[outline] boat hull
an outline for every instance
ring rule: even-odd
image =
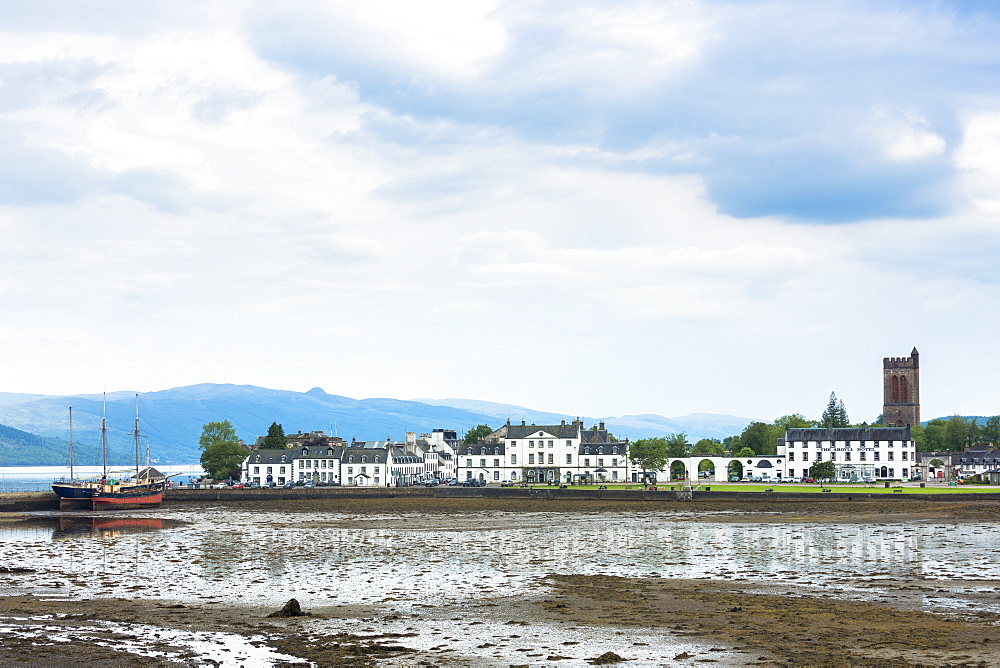
[[[163,495],[163,484],[157,484],[107,491],[101,490],[94,493],[91,500],[93,510],[108,510],[153,508],[161,506]]]
[[[92,497],[98,485],[94,483],[78,482],[57,482],[52,484],[52,490],[60,498],[60,510],[87,509],[92,507]]]

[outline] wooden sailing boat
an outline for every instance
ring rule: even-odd
[[[122,481],[113,479],[107,480],[106,473],[98,489],[94,491],[91,499],[93,510],[151,508],[161,506],[166,479],[152,477],[152,469],[147,466],[144,472],[146,476],[140,476],[139,463],[139,428],[138,393],[136,399],[136,414],[133,431],[135,450],[135,472],[131,480]],[[106,471],[106,440],[102,433],[102,444]]]

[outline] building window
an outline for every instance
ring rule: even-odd
[[[789,452],[787,455],[788,462],[789,461],[794,461],[794,457],[795,453],[793,452]]]
[[[566,446],[571,447],[572,447],[572,441],[570,440],[566,440]]]
[[[480,466],[481,468],[485,468],[486,466],[486,460],[485,458],[480,460]]]
[[[880,461],[880,452],[876,451],[874,451],[873,456],[873,460],[876,461]]]
[[[894,478],[895,477],[894,470],[893,468],[889,468],[888,471],[888,475],[890,478]]]
[[[572,464],[572,454],[567,452],[566,457],[566,464],[568,465]]]
[[[494,459],[494,463],[493,466],[495,467],[499,467],[500,465],[500,460],[498,459]]]
[[[304,460],[299,460],[298,463],[298,465],[300,469],[304,468]]]
[[[888,454],[888,461],[893,461],[894,459],[894,453],[891,451],[890,451],[886,454]]]
[[[907,476],[908,478],[908,470],[907,468],[903,468],[902,471],[902,477],[906,478]]]
[[[589,467],[590,465],[590,460],[589,458],[585,458],[584,461],[584,465],[585,467]]]
[[[802,461],[808,462],[809,460],[809,454],[807,451],[802,453]]]
[[[830,461],[836,461],[836,453],[835,451],[831,451],[830,454]]]
[[[493,474],[493,479],[495,480],[499,480],[500,478],[500,472],[498,471],[494,471]]]
[[[618,472],[617,470],[613,470],[612,473],[612,478],[613,480],[617,480],[618,478]]]
[[[788,469],[788,474],[790,478],[794,478],[794,469]]]
[[[528,458],[529,458],[528,461],[529,464],[534,464],[534,453],[529,453]]]
[[[548,442],[548,447],[552,448],[554,446],[554,442],[551,440],[549,441]]]
[[[597,465],[598,467],[602,467],[604,466],[604,462],[603,458],[598,458],[597,461]]]
[[[551,464],[549,465],[554,464],[554,455],[553,453],[549,453],[548,456],[548,463]]]
[[[473,466],[472,460],[470,457],[468,460],[467,458],[467,462],[466,466],[470,468]]]
[[[259,474],[260,472],[260,468],[259,466],[255,466],[253,472],[255,474]]]
[[[908,457],[908,454],[906,450],[902,451],[902,459],[903,461],[907,461]]]
[[[533,448],[534,446],[534,442],[533,440],[529,440],[529,444],[528,446],[529,448]]]
[[[860,461],[866,461],[866,452],[862,450],[861,452],[860,450],[859,457]]]
[[[510,460],[512,465],[516,465],[517,461],[517,457],[516,454],[511,454]]]
[[[285,466],[281,466],[280,468],[279,466],[279,472],[282,476],[283,475],[286,473],[286,468]]]
[[[312,464],[312,460],[306,460],[306,468],[309,469],[311,468]]]
[[[844,456],[845,461],[851,461],[851,454],[853,454],[849,451],[848,451],[846,452],[845,453],[845,458]]]
[[[616,458],[612,458],[612,467],[617,467],[618,465],[618,459]]]
[[[347,470],[348,475],[353,475],[353,467],[348,467]]]

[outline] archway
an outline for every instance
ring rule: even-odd
[[[670,480],[683,480],[687,475],[687,468],[683,462],[679,460],[675,460],[670,465]]]
[[[698,477],[707,479],[712,477],[715,471],[715,464],[709,459],[702,459],[697,464],[696,468],[698,473]]]
[[[733,477],[742,478],[744,475],[744,470],[743,465],[740,461],[736,460],[732,460],[728,466],[728,471],[730,476]]]

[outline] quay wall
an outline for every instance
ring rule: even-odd
[[[191,503],[237,502],[241,504],[252,504],[255,500],[268,501],[323,499],[389,499],[393,498],[474,499],[495,500],[510,499],[604,501],[665,502],[702,501],[765,502],[769,503],[796,502],[816,503],[854,501],[877,501],[889,504],[901,501],[949,502],[1000,501],[1000,492],[939,494],[899,493],[834,492],[826,493],[783,491],[779,492],[699,491],[687,492],[668,489],[651,490],[626,490],[564,489],[544,487],[532,488],[476,488],[454,487],[365,488],[345,487],[310,488],[297,487],[289,489],[276,488],[234,490],[230,489],[172,489],[165,494],[164,504],[169,506]],[[21,512],[59,509],[58,497],[52,492],[0,493],[0,512]]]

